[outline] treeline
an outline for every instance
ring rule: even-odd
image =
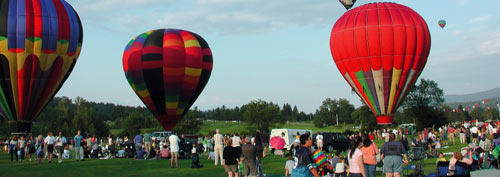
[[[213,109],[205,111],[201,111],[201,119],[206,120],[230,121],[244,121],[243,114],[247,111],[247,107],[248,106],[244,105],[240,107],[237,106],[233,108],[228,108],[224,105]],[[280,108],[280,120],[284,122],[288,121],[292,122],[303,121],[308,121],[312,120],[313,114],[307,114],[304,112],[298,110],[297,106],[293,106],[293,109],[290,104],[286,103]]]

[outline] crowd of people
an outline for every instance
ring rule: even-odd
[[[450,124],[440,127],[425,128],[410,139],[406,138],[411,132],[406,129],[382,129],[363,134],[359,133],[350,136],[350,149],[345,152],[338,151],[331,155],[327,156],[327,165],[318,167],[312,153],[317,150],[322,151],[323,136],[318,131],[313,144],[311,133],[297,134],[293,151],[288,152],[288,159],[285,163],[285,175],[295,177],[309,176],[364,177],[374,177],[376,173],[376,167],[380,166],[387,177],[399,177],[403,172],[404,167],[414,156],[413,151],[418,148],[422,149],[427,158],[437,158],[436,165],[445,171],[447,176],[459,176],[479,169],[498,168],[498,156],[500,149],[500,137],[499,122],[477,123],[464,123]],[[94,136],[84,135],[79,131],[72,137],[65,137],[60,131],[55,137],[51,131],[45,136],[14,136],[5,141],[1,142],[5,151],[9,152],[11,161],[20,161],[36,159],[40,163],[46,159],[50,164],[53,158],[57,158],[58,163],[73,156],[78,162],[87,159],[100,159],[127,158],[141,160],[151,159],[156,160],[170,160],[170,168],[180,168],[178,158],[191,158],[191,168],[202,168],[199,153],[206,153],[208,159],[213,161],[215,166],[221,165],[229,177],[248,176],[252,177],[261,175],[263,168],[262,159],[266,157],[269,146],[270,134],[258,130],[251,136],[240,136],[237,132],[230,135],[225,135],[216,130],[215,135],[199,137],[193,141],[183,135],[178,136],[174,131],[167,137],[154,137],[149,133],[144,132],[133,137],[109,137],[98,139]],[[461,143],[465,147],[455,152],[446,152],[445,147]],[[384,140],[380,150],[374,140]],[[446,159],[445,155],[451,155],[451,159]]]

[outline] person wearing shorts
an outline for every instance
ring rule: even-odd
[[[225,167],[225,172],[229,174],[227,175],[230,177],[234,176],[236,177],[238,176],[238,172],[237,165],[238,164],[237,160],[240,155],[240,151],[239,148],[235,147],[232,146],[232,139],[228,139],[228,141],[226,141],[226,146],[223,151],[223,158],[225,162],[224,169]]]
[[[178,162],[179,146],[180,139],[178,137],[175,133],[176,132],[172,132],[171,136],[169,138],[170,145],[171,157],[171,168],[173,168],[173,162],[175,159],[176,168],[179,168]]]
[[[384,159],[384,164],[383,169],[386,176],[392,176],[399,177],[400,175],[403,171],[403,163],[408,164],[407,158],[406,151],[402,143],[398,141],[394,141],[396,136],[392,133],[390,133],[389,136],[389,141],[385,143],[382,147],[381,152],[381,159]],[[404,158],[404,162],[402,156],[402,154]]]
[[[49,161],[50,164],[52,159],[52,154],[54,150],[54,147],[55,139],[52,132],[49,132],[47,136],[44,141],[45,142],[43,143],[47,145],[47,149]]]

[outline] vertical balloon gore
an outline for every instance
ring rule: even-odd
[[[429,54],[431,41],[430,35],[427,24],[419,14],[406,6],[394,3],[370,3],[350,10],[337,20],[331,32],[330,45],[332,56],[341,74],[355,92],[372,111],[376,117],[379,124],[391,124],[393,115],[417,80],[425,65]]]
[[[139,97],[165,130],[171,130],[183,117],[194,103],[203,90],[208,81],[211,74],[213,62],[212,54],[207,42],[200,36],[194,33],[188,31],[177,29],[159,29],[146,32],[137,36],[129,42],[125,49],[123,56],[123,66],[126,78],[134,91]]]
[[[26,132],[30,130],[31,123],[59,90],[70,74],[80,54],[83,38],[82,25],[77,13],[65,0],[5,0],[0,2],[0,116],[8,119],[13,132]]]

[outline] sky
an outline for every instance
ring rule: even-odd
[[[144,106],[130,87],[124,75],[122,64],[122,55],[126,44],[137,35],[150,30],[164,28],[184,29],[201,35],[209,44],[214,57],[213,72],[205,89],[194,105],[203,110],[212,109],[224,105],[228,107],[241,106],[256,98],[280,104],[288,103],[307,113],[314,112],[326,98],[346,98],[357,107],[361,105],[360,100],[340,74],[331,56],[329,45],[330,32],[334,24],[346,10],[337,0],[155,0],[67,0],[74,8],[80,16],[84,31],[82,52],[72,73],[56,96],[65,96],[72,98],[79,96],[90,101],[111,103],[134,106]],[[469,0],[396,0],[395,2],[408,6],[420,14],[428,24],[432,39],[431,50],[426,66],[420,77],[436,81],[446,94],[463,94],[483,91],[500,86],[500,14],[495,7],[500,7],[500,1],[494,0],[475,1]],[[377,1],[367,0],[358,0],[354,7]],[[437,23],[441,19],[447,20],[447,26],[442,30]]]

